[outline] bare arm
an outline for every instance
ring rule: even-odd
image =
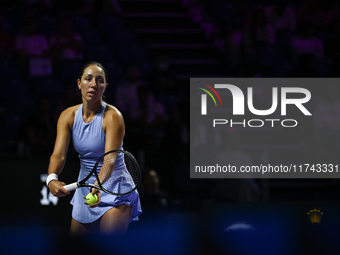
[[[104,114],[103,127],[105,134],[106,134],[105,151],[106,152],[113,150],[119,150],[123,141],[125,133],[125,126],[124,122],[123,117],[119,111],[115,107],[108,105],[106,110]],[[103,166],[98,175],[99,180],[103,183],[111,176],[118,154],[110,155],[108,166],[103,169]],[[91,189],[91,194],[97,194],[99,200],[94,204],[89,206],[92,208],[97,207],[101,201],[101,196],[100,191],[95,189]],[[94,184],[98,185],[97,180]],[[105,157],[104,160],[105,162]]]
[[[106,111],[104,116],[103,127],[105,134],[106,134],[105,151],[106,152],[113,150],[119,150],[123,141],[125,133],[125,127],[123,117],[121,113],[117,109],[113,107],[108,105],[108,109]],[[111,170],[109,171],[99,171],[99,177],[102,184],[111,176],[113,169],[118,153],[108,158],[108,160],[111,167],[107,167]],[[105,157],[104,160],[105,162]]]
[[[124,120],[122,115],[115,107],[108,105],[106,110],[104,114],[103,127],[104,131],[106,135],[105,146],[105,152],[113,150],[119,150],[122,144],[125,133],[125,129]],[[103,165],[98,175],[100,182],[103,183],[111,176],[118,154],[119,153],[113,154],[115,155],[110,154],[104,157]],[[96,193],[93,189],[91,193]],[[93,184],[98,185],[97,181]]]
[[[57,135],[55,143],[54,150],[51,156],[48,170],[48,174],[56,173],[58,176],[62,171],[66,161],[66,157],[71,137],[71,132],[73,123],[74,115],[74,107],[72,107],[62,112],[59,118],[57,126]],[[54,180],[49,183],[49,187],[51,192],[54,196],[61,197],[70,193],[63,187],[65,183],[55,180]]]

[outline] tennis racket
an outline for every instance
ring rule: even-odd
[[[69,191],[74,190],[78,188],[85,187],[95,188],[103,191],[109,194],[114,195],[125,195],[130,193],[137,189],[141,183],[141,173],[140,168],[137,161],[131,153],[127,151],[123,150],[112,150],[104,154],[98,159],[90,173],[81,181],[72,183],[63,187]],[[87,183],[91,176],[95,175],[96,181],[93,183]]]

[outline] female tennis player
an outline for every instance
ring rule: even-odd
[[[61,172],[65,164],[69,144],[72,138],[74,147],[79,154],[81,166],[78,181],[82,180],[92,169],[95,163],[102,154],[108,151],[122,149],[123,139],[125,132],[124,120],[120,112],[114,107],[108,104],[103,101],[103,94],[108,85],[107,80],[107,70],[99,63],[95,62],[91,62],[83,66],[77,84],[82,96],[82,104],[70,107],[63,111],[59,118],[57,126],[57,135],[54,150],[50,158],[48,173],[49,174],[46,182],[53,196],[62,197],[70,193],[63,187],[66,183],[58,181],[58,176]],[[102,234],[121,233],[126,233],[130,221],[131,222],[138,220],[138,216],[142,213],[138,191],[136,191],[124,196],[114,196],[97,190],[84,187],[76,190],[72,199],[71,204],[73,205],[71,227],[71,234],[76,235],[88,233],[98,229]],[[98,201],[92,205],[88,205],[85,200],[85,197],[89,192],[96,193],[98,197]]]

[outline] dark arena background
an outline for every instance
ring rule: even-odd
[[[190,78],[203,77],[339,78],[340,72],[340,1],[288,0],[245,1],[199,0],[13,0],[2,2],[0,8],[0,145],[1,191],[0,234],[1,254],[151,254],[328,254],[339,254],[340,222],[339,212],[340,184],[338,179],[256,179],[251,189],[245,191],[237,181],[228,184],[222,195],[219,179],[190,179],[189,165],[190,151],[190,113],[189,90]],[[138,222],[130,224],[128,232],[125,236],[88,236],[78,239],[69,237],[72,207],[69,203],[72,195],[58,199],[50,195],[45,183],[50,156],[54,145],[58,115],[65,109],[80,102],[76,82],[81,68],[87,61],[98,61],[105,66],[109,74],[105,101],[115,106],[123,113],[126,129],[124,148],[135,155],[143,171],[143,183],[139,189],[143,212]],[[329,93],[324,93],[321,86],[310,88],[313,93],[320,94],[333,112],[326,121],[312,121],[314,133],[305,133],[301,141],[308,144],[309,149],[303,152],[306,162],[339,162],[340,111],[339,89],[336,85]],[[287,144],[284,137],[265,139],[276,135],[268,129],[245,129],[240,132],[239,146],[255,164],[259,158],[284,158],[287,151],[300,150],[295,144]],[[78,155],[70,144],[67,161],[59,180],[69,183],[76,181],[79,170]],[[267,148],[267,153],[259,155],[257,150]],[[312,108],[317,109],[317,101]]]

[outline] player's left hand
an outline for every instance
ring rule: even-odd
[[[93,196],[94,195],[96,194],[98,198],[98,201],[95,203],[91,205],[90,205],[85,202],[86,205],[89,205],[90,208],[94,208],[98,206],[100,204],[101,200],[101,194],[100,190],[93,188],[91,188],[91,192]],[[84,198],[85,199],[86,199],[85,195]]]

